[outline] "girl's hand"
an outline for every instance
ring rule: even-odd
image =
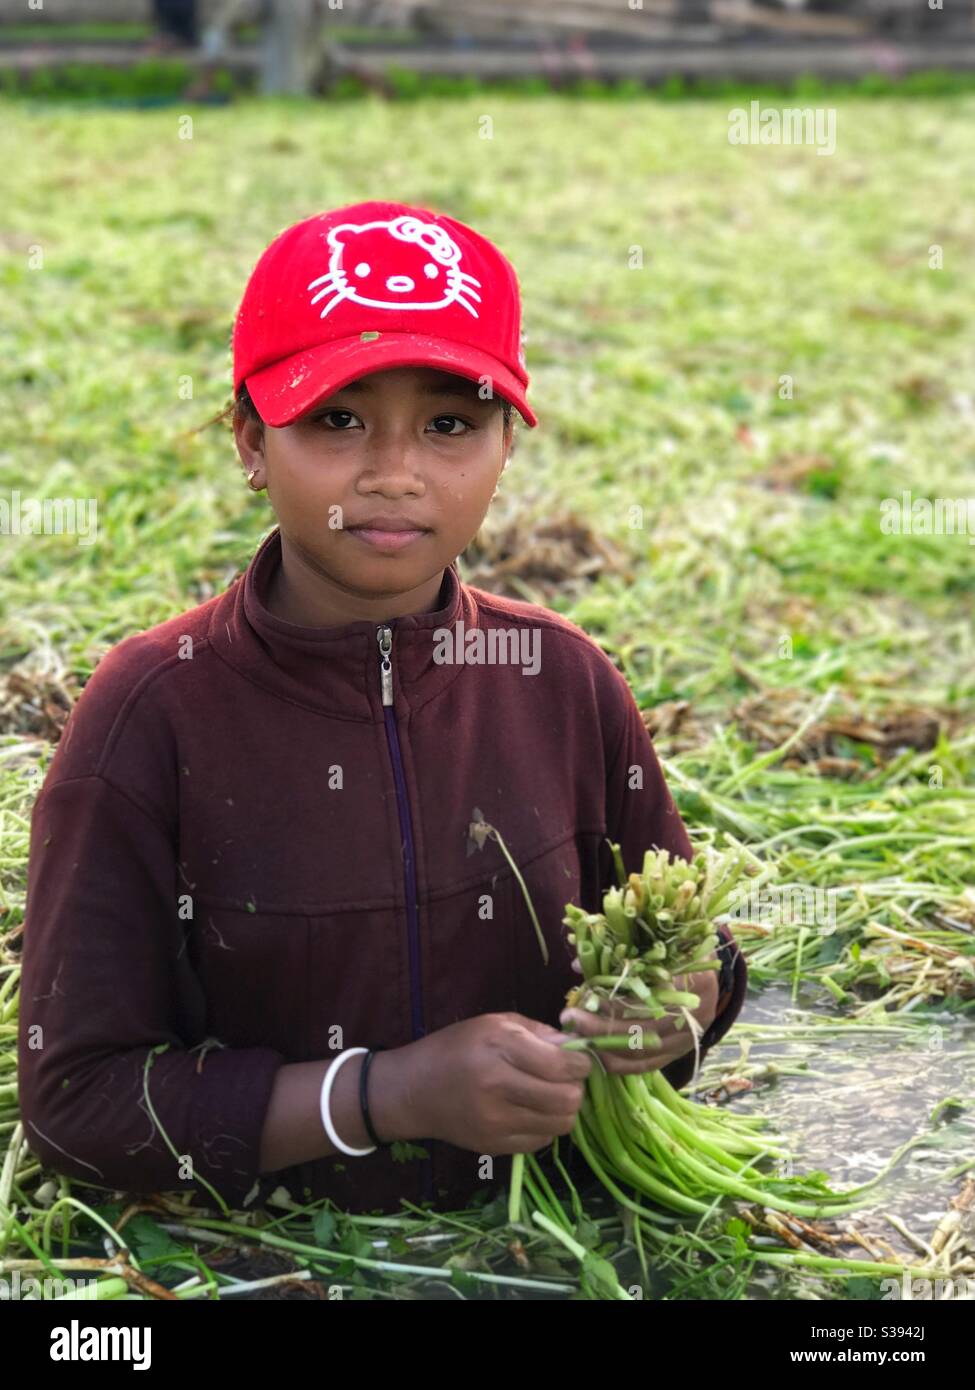
[[[564,1051],[565,1035],[546,1024],[510,1011],[480,1015],[451,1024],[403,1047],[407,1070],[400,1086],[409,1107],[414,1136],[442,1140],[478,1154],[502,1155],[536,1151],[572,1131],[585,1092],[584,1081],[595,1063],[585,1051]]]
[[[660,1040],[659,1048],[647,1037],[645,1046],[620,1050],[600,1049],[598,1055],[605,1069],[611,1073],[640,1073],[663,1068],[694,1049],[694,1040],[686,1020],[677,1029],[675,1021],[683,1016],[679,1014],[657,1019],[628,1016],[616,999],[609,1007],[604,1002],[598,1014],[579,1007],[566,1008],[559,1017],[563,1026],[579,1036],[592,1037],[614,1034],[628,1035],[637,1043],[642,1035],[629,1032],[636,1024],[645,1035],[656,1033]],[[703,971],[675,978],[674,984],[677,989],[697,994],[702,1002],[691,1013],[704,1032],[715,1019],[718,996],[718,971]],[[578,962],[573,962],[574,968],[581,973]]]

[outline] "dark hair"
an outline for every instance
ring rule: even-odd
[[[217,418],[224,419],[229,415],[233,419],[242,423],[248,420],[255,420],[263,423],[258,411],[249,395],[246,385],[242,384],[236,397]],[[496,395],[496,399],[501,403],[505,431],[512,427],[513,403],[500,395]]]

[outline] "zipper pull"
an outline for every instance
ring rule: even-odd
[[[392,668],[390,655],[392,646],[392,638],[390,626],[383,625],[377,628],[377,640],[380,648],[382,705],[393,705]]]

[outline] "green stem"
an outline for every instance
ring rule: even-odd
[[[631,1040],[628,1035],[620,1034],[607,1034],[588,1037],[574,1037],[560,1045],[564,1050],[579,1051],[587,1050],[591,1048],[612,1051],[637,1050],[631,1048]],[[644,1032],[643,1037],[653,1039],[659,1044],[660,1040],[658,1035]],[[643,1046],[648,1045],[644,1041]]]
[[[514,1154],[512,1161],[508,1208],[508,1221],[512,1226],[521,1223],[521,1198],[524,1170],[524,1154]]]
[[[572,1225],[540,1164],[533,1154],[528,1154],[527,1159],[528,1169],[532,1174],[538,1186],[548,1201],[548,1208],[553,1218],[567,1230],[571,1233]]]
[[[639,1086],[639,1077],[625,1076],[624,1083],[635,1082],[633,1086],[626,1086],[635,1105],[644,1116],[648,1129],[656,1123],[666,1131],[720,1165],[738,1172],[740,1167],[735,1158],[693,1126],[672,1112],[657,1099],[648,1088]],[[762,1175],[755,1172],[754,1177],[760,1179]]]
[[[614,864],[619,881],[618,885],[621,889],[627,884],[627,874],[622,859],[620,845],[607,839],[607,842],[610,846]]]
[[[180,1156],[155,1111],[149,1096],[148,1081],[148,1074],[157,1054],[164,1052],[171,1046],[168,1042],[152,1048],[146,1058],[143,1077],[143,1093],[146,1106],[152,1120],[174,1158],[179,1162]],[[210,1193],[225,1216],[230,1216],[230,1210],[226,1202],[207,1179],[197,1172],[195,1160],[191,1164],[193,1179],[202,1185]]]
[[[589,1119],[590,1126],[594,1129],[605,1152],[609,1164],[619,1176],[645,1195],[658,1201],[668,1209],[701,1214],[708,1210],[707,1204],[674,1189],[653,1175],[646,1167],[635,1162],[612,1128]],[[579,1113],[584,1114],[586,1101]]]
[[[607,1089],[617,1120],[616,1134],[634,1162],[642,1167],[648,1164],[658,1170],[661,1176],[677,1190],[691,1196],[686,1179],[674,1159],[675,1144],[666,1128],[641,1123],[640,1114],[632,1105],[624,1086],[608,1084]]]
[[[582,1263],[588,1253],[584,1247],[563,1231],[552,1221],[539,1212],[532,1212],[532,1219],[562,1244]],[[620,1300],[633,1301],[632,1297],[617,1283],[614,1297]]]
[[[124,1278],[113,1276],[99,1281],[93,1285],[85,1285],[80,1289],[60,1295],[52,1301],[63,1301],[95,1299],[99,1301],[120,1298],[128,1294],[129,1286]]]
[[[634,1215],[633,1224],[634,1245],[638,1256],[645,1289],[650,1290],[650,1277],[642,1238],[641,1221],[639,1215]]]
[[[500,833],[492,826],[492,832],[509,864],[520,887],[531,917],[539,944],[543,960],[546,965],[550,962],[547,944],[522,875],[509,852]]]
[[[615,1199],[623,1205],[647,1217],[652,1216],[645,1207],[635,1202],[623,1192],[613,1179],[610,1169],[618,1173],[622,1179],[670,1210],[706,1216],[710,1209],[709,1205],[696,1199],[685,1197],[630,1163],[625,1153],[618,1156],[611,1151],[606,1154],[607,1164],[600,1161],[584,1128],[586,1118],[581,1109],[582,1125],[577,1121],[572,1137],[599,1180]],[[599,1143],[604,1139],[600,1133]]]
[[[551,1208],[550,1203],[538,1184],[534,1181],[530,1171],[526,1168],[523,1175],[523,1189],[526,1200],[550,1219],[558,1224],[555,1212]]]
[[[553,1142],[553,1160],[570,1192],[573,1212],[576,1224],[583,1219],[584,1211],[577,1191],[559,1155],[559,1144],[558,1135]]]

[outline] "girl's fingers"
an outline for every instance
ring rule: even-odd
[[[634,1028],[638,1029],[644,1034],[656,1033],[663,1038],[668,1020],[628,1016],[608,1016],[602,1013],[594,1014],[586,1010],[575,1008],[566,1008],[560,1015],[560,1020],[564,1026],[583,1036],[591,1037],[620,1034],[635,1037]]]
[[[670,1012],[658,1019],[627,1015],[616,1000],[608,1005],[604,1002],[598,1013],[577,1007],[566,1007],[559,1016],[563,1027],[581,1037],[593,1038],[610,1035],[628,1036],[632,1046],[621,1050],[599,1049],[598,1056],[605,1070],[612,1074],[637,1074],[661,1069],[694,1051],[694,1036],[683,1014]],[[714,1017],[718,990],[715,972],[703,971],[674,978],[673,985],[676,990],[699,995],[700,1007],[690,1011],[702,1029],[708,1029]],[[572,966],[579,974],[582,970],[576,958]]]
[[[581,1008],[567,1007],[560,1014],[560,1023],[565,1027],[585,1036],[595,1036],[602,1033],[619,1032],[621,1020],[608,1017],[604,1014],[594,1014]]]
[[[670,1040],[667,1045],[658,1050],[611,1052],[607,1050],[600,1051],[599,1057],[607,1071],[633,1073],[659,1069],[667,1066],[693,1050],[693,1042],[688,1038],[685,1043],[678,1039]]]
[[[503,1150],[498,1151],[500,1157],[522,1153],[536,1152],[547,1147],[555,1136],[550,1134],[527,1134],[510,1135],[505,1139]]]
[[[526,1020],[521,1028],[513,1027],[505,1041],[501,1054],[505,1062],[523,1078],[528,1076],[548,1085],[584,1080],[591,1070],[592,1062],[582,1051],[566,1052],[562,1045],[565,1036],[559,1031],[532,1020]]]
[[[525,1075],[519,1075],[509,1079],[504,1088],[504,1099],[507,1106],[517,1112],[519,1126],[527,1132],[538,1131],[543,1133],[545,1124],[577,1111],[584,1094],[584,1081],[561,1083],[544,1082]]]
[[[670,1064],[675,1058],[662,1056],[658,1059],[646,1058],[638,1060],[627,1060],[617,1055],[605,1055],[601,1056],[608,1074],[641,1074],[651,1071],[662,1069]]]

